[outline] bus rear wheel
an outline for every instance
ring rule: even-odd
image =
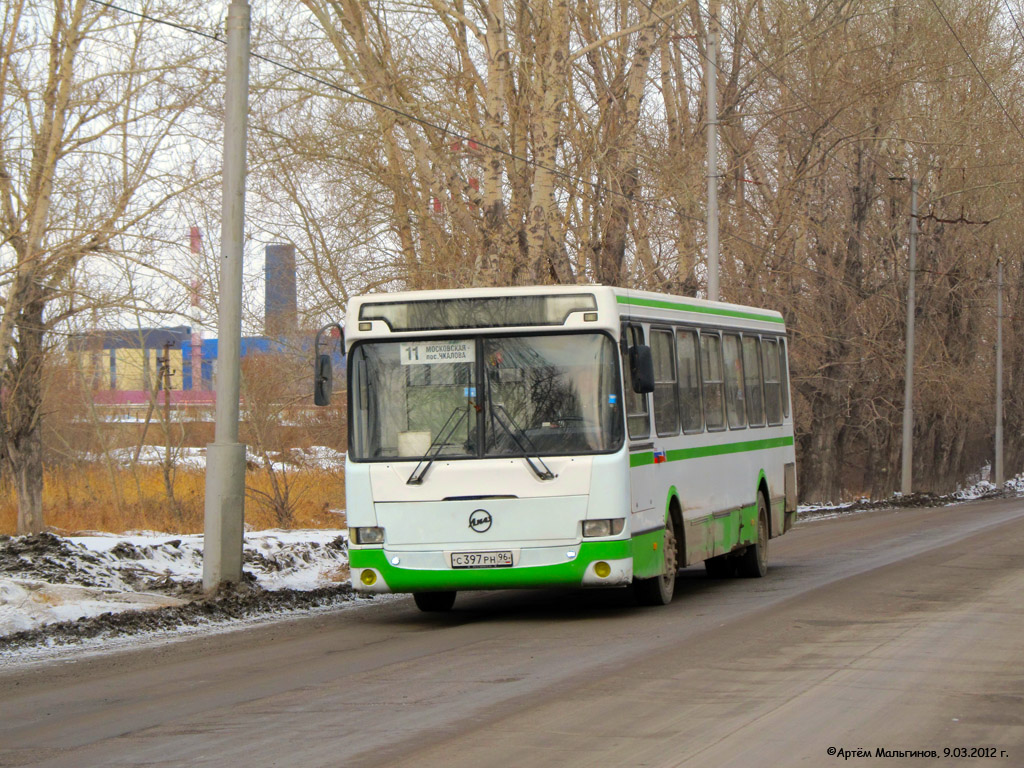
[[[757,504],[758,509],[757,534],[757,541],[749,546],[737,560],[737,572],[739,576],[750,578],[759,578],[765,576],[767,572],[768,538],[767,505],[763,494],[759,492]]]
[[[661,575],[653,578],[637,580],[634,584],[634,592],[637,602],[642,605],[666,605],[672,602],[678,565],[676,540],[672,515],[669,515],[666,520],[664,543],[664,570]]]
[[[413,594],[414,600],[418,608],[424,612],[447,612],[453,607],[456,596],[456,591],[439,591],[437,592],[418,592]]]

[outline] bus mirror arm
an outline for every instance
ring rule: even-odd
[[[327,331],[331,331],[332,335],[339,339],[340,346],[344,349],[344,331],[338,323],[331,323],[320,329],[315,336],[314,347],[314,405],[319,406],[326,406],[330,404],[333,387],[333,365],[330,355],[320,353],[322,335]]]
[[[650,346],[639,344],[635,344],[629,348],[629,356],[630,372],[633,391],[638,394],[645,394],[653,392],[655,381],[652,355]]]

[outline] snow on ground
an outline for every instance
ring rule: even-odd
[[[956,491],[953,495],[959,500],[972,500],[1000,494],[1000,489],[994,484],[986,480],[982,480],[973,486]],[[1024,496],[1024,474],[1020,474],[1004,483],[1002,491],[1004,495],[1013,496]]]
[[[127,611],[181,607],[202,596],[202,535],[182,536],[142,532],[125,535],[98,534],[62,537],[47,533],[29,537],[0,537],[0,648],[7,638],[53,625]],[[315,594],[323,598],[333,591],[349,600],[347,530],[272,530],[245,533],[243,554],[247,601],[256,605],[244,607],[247,615],[258,609],[259,601],[278,606],[287,601],[280,595]]]
[[[821,520],[873,509],[897,507],[914,507],[939,506],[974,500],[1004,496],[1024,496],[1024,473],[1005,482],[1002,489],[987,480],[982,480],[969,487],[958,490],[946,496],[935,496],[915,493],[907,496],[897,493],[891,499],[872,500],[866,497],[853,501],[837,504],[804,504],[798,506],[798,520]]]

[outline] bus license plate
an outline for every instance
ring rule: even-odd
[[[482,568],[513,567],[513,555],[511,551],[498,551],[496,552],[465,552],[451,553],[451,568]]]

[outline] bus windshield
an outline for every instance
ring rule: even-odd
[[[355,460],[419,459],[427,455],[448,458],[469,458],[605,453],[620,448],[623,437],[621,401],[615,344],[609,336],[600,333],[564,334],[364,342],[351,350],[351,411],[350,456]]]

